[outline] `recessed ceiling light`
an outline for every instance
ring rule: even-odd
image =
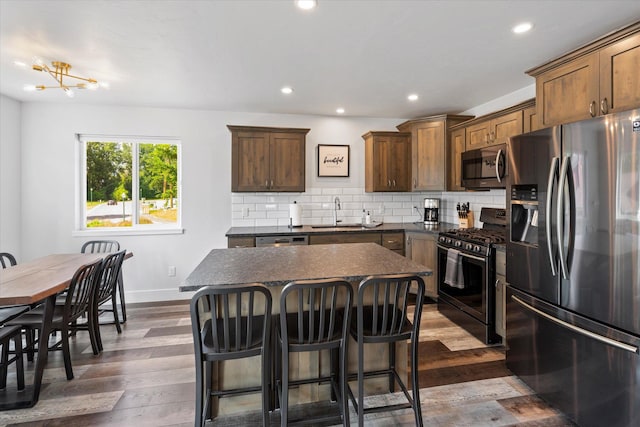
[[[343,114],[345,113],[345,109],[343,108],[337,108],[336,111],[337,114]]]
[[[525,33],[529,31],[533,28],[533,24],[532,24],[528,22],[524,22],[517,25],[512,28],[512,31],[517,34]]]
[[[17,60],[15,60],[14,63],[15,66],[22,68],[26,68],[27,66],[27,64],[25,62]]]
[[[419,97],[418,96],[417,94],[411,94],[407,96],[407,99],[410,101],[417,101]]]
[[[287,86],[280,89],[283,94],[291,94],[293,92],[293,88]]]
[[[314,9],[317,5],[317,1],[315,0],[296,0],[296,6],[301,9],[305,10],[309,10]]]

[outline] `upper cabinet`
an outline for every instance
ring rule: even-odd
[[[536,78],[537,119],[540,127],[546,127],[581,120],[601,115],[640,107],[640,21],[630,26],[605,36],[562,57],[530,70],[526,73]]]
[[[305,192],[305,138],[310,129],[280,128],[237,126],[227,125],[232,134],[232,192],[262,192],[266,191],[295,192]]]
[[[449,183],[456,180],[450,180],[450,176],[453,174],[457,157],[454,150],[452,150],[450,137],[451,132],[450,127],[473,118],[472,116],[448,115],[444,114],[410,120],[397,126],[398,130],[402,132],[409,132],[411,136],[410,140],[411,152],[411,170],[410,185],[412,191],[436,191],[455,190],[460,188],[450,188]]]
[[[447,174],[447,191],[463,191],[464,189],[461,183],[462,172],[461,161],[461,154],[465,151],[466,141],[466,133],[464,127],[451,132],[448,157],[449,171]]]
[[[506,143],[509,137],[523,133],[523,112],[521,108],[516,111],[500,114],[492,118],[488,118],[475,123],[467,127],[466,136],[466,150]]]
[[[372,192],[394,191],[401,192],[410,190],[410,177],[409,168],[411,163],[410,140],[411,134],[406,132],[369,132],[362,136],[365,142],[365,192]]]

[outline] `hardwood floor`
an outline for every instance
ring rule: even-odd
[[[120,336],[113,326],[101,326],[104,352],[97,356],[92,354],[87,333],[80,332],[72,341],[72,359],[75,379],[66,381],[61,351],[51,353],[45,372],[40,400],[34,408],[0,412],[0,426],[193,426],[194,396],[194,361],[188,304],[181,302],[152,306],[127,306],[128,320]],[[421,323],[420,366],[420,382],[424,424],[428,426],[572,426],[571,422],[534,395],[531,390],[505,368],[503,347],[487,347],[438,313],[435,304],[425,304]],[[366,419],[366,425],[377,426],[414,425],[412,412],[408,410],[390,414],[374,414]],[[252,413],[218,419],[213,425],[254,426],[259,419]],[[272,425],[279,425],[279,414],[273,413]],[[26,363],[29,381],[33,363]],[[8,381],[15,383],[12,366]],[[351,419],[354,426],[357,419],[352,411]]]

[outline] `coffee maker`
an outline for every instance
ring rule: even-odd
[[[437,225],[439,222],[439,211],[440,199],[424,198],[424,225]]]

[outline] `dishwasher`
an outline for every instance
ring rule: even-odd
[[[264,236],[256,237],[256,247],[277,247],[281,246],[304,245],[308,245],[308,235],[277,235],[275,236]]]

